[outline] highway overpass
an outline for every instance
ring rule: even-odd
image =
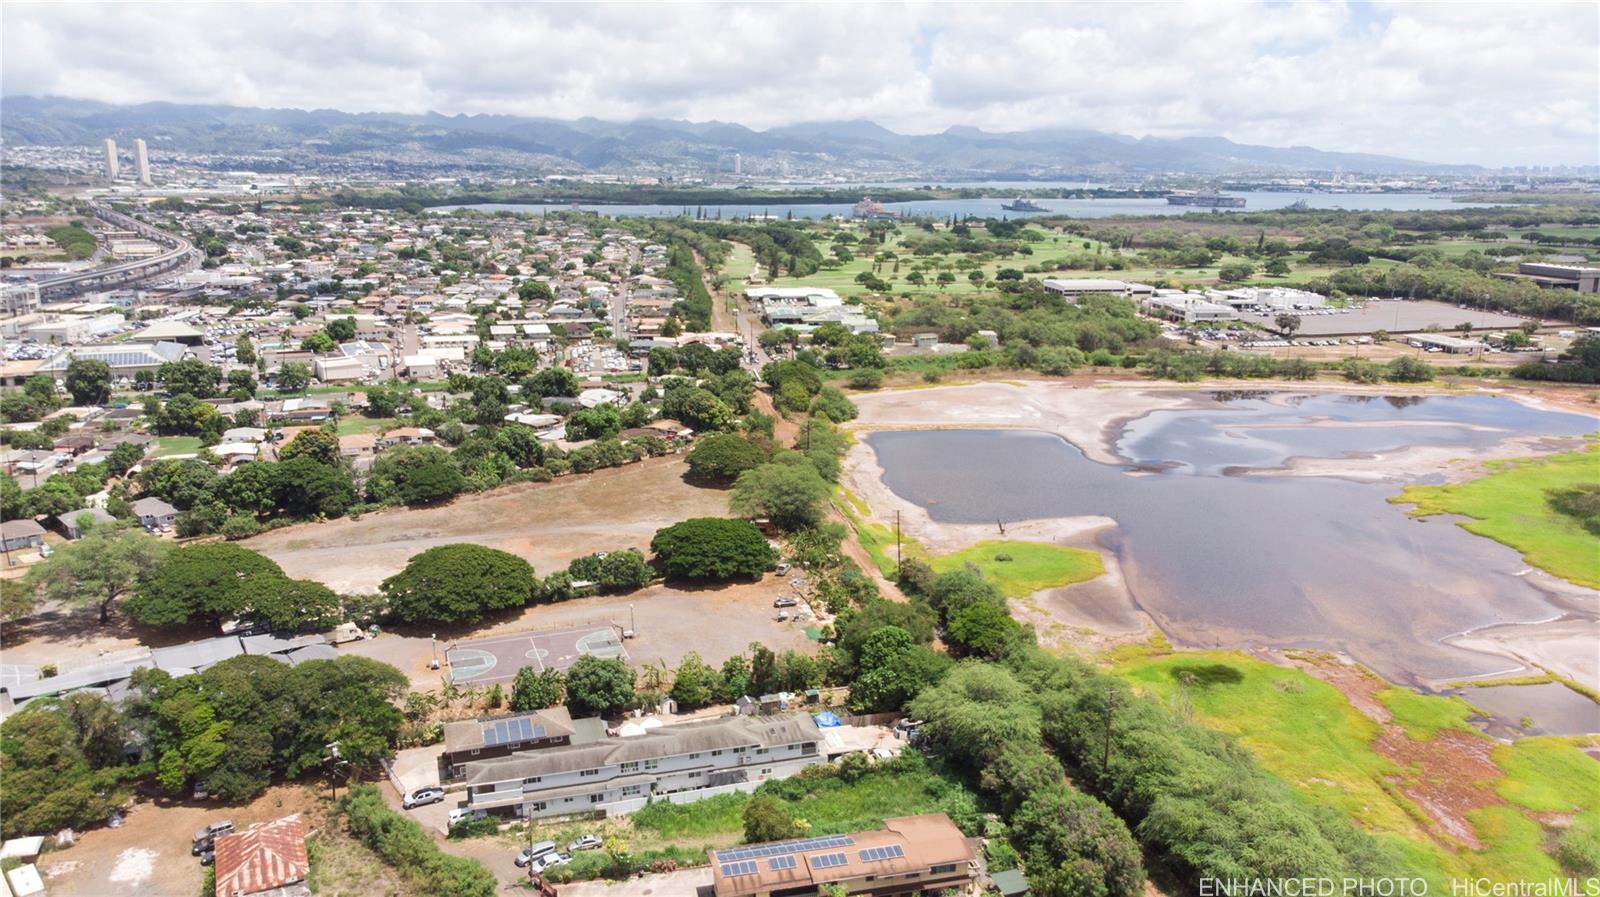
[[[201,255],[192,244],[180,237],[160,230],[136,219],[101,205],[91,203],[91,212],[101,220],[121,228],[135,231],[143,237],[164,247],[164,251],[154,256],[36,280],[41,300],[47,301],[68,298],[88,292],[138,286],[153,280],[166,278],[190,270],[200,263]]]

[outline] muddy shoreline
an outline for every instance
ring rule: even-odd
[[[1094,650],[1164,632],[1176,645],[1199,648],[1262,649],[1262,636],[1188,623],[1168,627],[1140,602],[1121,567],[1128,559],[1114,549],[1119,533],[1116,520],[1099,515],[1006,521],[1002,537],[996,524],[953,524],[933,520],[927,509],[899,497],[886,485],[878,458],[866,440],[860,438],[845,457],[843,483],[867,503],[870,521],[892,525],[899,510],[901,530],[937,554],[958,550],[984,539],[1014,538],[1099,550],[1109,572],[1093,581],[1043,592],[1013,603],[1019,617],[1034,624],[1044,641]],[[888,430],[969,429],[1017,429],[1058,435],[1100,464],[1129,465],[1115,446],[1129,423],[1156,411],[1210,406],[1200,398],[1182,393],[1232,391],[1213,384],[1136,384],[1120,382],[1100,386],[1030,381],[1018,383],[986,383],[856,395],[862,414],[849,428],[860,433]],[[1527,571],[1528,580],[1550,600],[1551,619],[1500,622],[1443,638],[1440,643],[1505,661],[1506,676],[1549,670],[1595,687],[1600,680],[1600,594],[1537,571]],[[1238,470],[1247,476],[1313,476],[1411,484],[1424,477],[1459,481],[1479,475],[1486,460],[1566,451],[1583,445],[1583,438],[1509,436],[1485,448],[1416,446],[1387,453],[1335,458],[1290,458],[1283,468]],[[1544,410],[1571,412],[1581,410],[1517,393],[1426,389],[1365,388],[1255,383],[1249,392],[1396,395],[1496,394]],[[1414,678],[1408,684],[1433,691],[1445,683]],[[1318,647],[1287,643],[1272,648]]]

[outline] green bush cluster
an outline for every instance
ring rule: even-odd
[[[446,897],[494,897],[498,892],[498,884],[493,874],[478,861],[444,853],[419,824],[386,806],[376,786],[358,784],[339,800],[339,809],[347,821],[351,834],[424,893]]]

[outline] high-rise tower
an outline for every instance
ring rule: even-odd
[[[151,178],[146,140],[137,137],[134,141],[134,146],[138,183],[148,186],[152,183]]]

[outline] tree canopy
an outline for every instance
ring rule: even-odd
[[[625,708],[634,701],[634,672],[621,658],[606,658],[584,655],[576,660],[566,673],[566,704],[575,715],[584,714],[609,715]]]
[[[450,544],[429,549],[412,557],[403,571],[383,581],[380,587],[394,616],[406,622],[472,623],[481,620],[486,613],[526,605],[533,595],[534,569],[524,560],[509,553],[473,544]]]
[[[759,577],[776,562],[776,555],[761,532],[749,522],[722,518],[692,518],[657,531],[650,546],[670,578],[697,580],[722,580]]]
[[[98,606],[101,623],[108,622],[112,603],[145,585],[161,567],[171,550],[170,544],[133,526],[101,525],[91,527],[78,539],[58,547],[48,559],[30,569],[23,582],[22,594],[25,600],[37,597],[68,604]]]
[[[758,466],[739,475],[730,498],[730,507],[734,512],[750,518],[767,518],[776,526],[792,531],[814,526],[821,521],[829,487],[811,463],[797,453],[783,453],[773,462]]]
[[[285,579],[282,569],[274,562],[260,554],[230,543],[214,543],[190,546],[171,552],[123,605],[129,615],[147,625],[178,625],[203,620],[217,621],[240,610],[242,590],[256,579]]]

